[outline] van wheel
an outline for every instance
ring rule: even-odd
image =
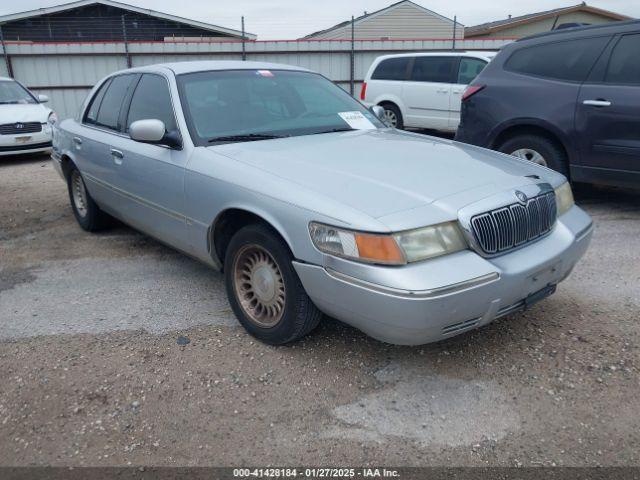
[[[383,107],[385,120],[388,125],[394,128],[400,129],[404,128],[402,115],[399,108],[396,105],[387,103],[380,105]]]
[[[306,293],[292,265],[293,257],[284,241],[269,227],[259,224],[244,226],[232,238],[227,248],[224,261],[225,281],[228,298],[236,317],[249,333],[263,342],[274,345],[285,344],[299,339],[313,330],[318,324],[322,315]]]
[[[74,216],[82,229],[92,232],[105,228],[109,224],[110,217],[100,209],[90,195],[86,187],[80,171],[73,164],[67,176],[68,191]]]
[[[498,149],[501,152],[550,168],[559,172],[568,177],[569,174],[566,155],[562,148],[555,142],[545,137],[538,135],[517,135],[505,141]]]

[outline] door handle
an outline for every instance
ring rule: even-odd
[[[122,160],[124,156],[123,152],[112,148],[110,151],[111,154],[115,163],[119,165],[122,164]]]
[[[79,146],[82,145],[82,139],[79,137],[73,137],[73,142],[77,145]]]
[[[611,106],[612,103],[609,101],[601,99],[596,99],[598,100],[584,100],[583,103],[584,105],[600,107],[606,107]]]

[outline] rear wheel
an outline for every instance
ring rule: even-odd
[[[402,129],[404,127],[402,115],[399,108],[396,105],[387,103],[381,105],[384,110],[384,118],[388,125],[394,128]]]
[[[497,150],[525,160],[550,168],[568,176],[568,170],[566,154],[560,145],[556,142],[540,135],[528,134],[524,135],[517,135],[504,141]]]
[[[237,318],[249,333],[263,342],[276,345],[292,342],[304,336],[316,327],[322,315],[307,295],[292,265],[293,258],[287,246],[273,230],[264,225],[254,224],[242,228],[232,238],[227,248],[224,263],[226,288],[230,304]]]
[[[70,201],[74,215],[78,223],[84,230],[93,232],[101,229],[108,225],[109,220],[109,216],[101,210],[92,198],[86,188],[83,177],[77,167],[72,166],[67,177],[68,189]]]

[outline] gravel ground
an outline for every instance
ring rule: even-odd
[[[268,347],[253,340],[237,324],[226,302],[221,275],[121,225],[97,236],[80,231],[71,214],[64,185],[46,158],[0,159],[0,465],[255,465],[278,464],[350,465],[379,464],[411,466],[560,465],[640,465],[639,349],[640,291],[640,194],[582,187],[576,193],[577,200],[595,219],[596,229],[590,251],[557,293],[527,312],[510,316],[481,329],[441,343],[418,347],[399,347],[380,343],[329,318],[308,338],[290,347]],[[188,337],[189,344],[178,345],[178,337]]]

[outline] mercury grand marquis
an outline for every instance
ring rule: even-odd
[[[589,246],[592,230],[592,219],[574,203],[570,185],[563,175],[527,161],[470,145],[388,128],[378,107],[370,110],[321,75],[298,67],[254,62],[206,61],[156,65],[116,72],[95,85],[77,117],[60,122],[54,130],[54,164],[67,184],[72,210],[82,229],[93,232],[107,225],[111,216],[223,272],[230,305],[241,324],[254,336],[267,343],[282,344],[301,338],[317,325],[323,313],[347,323],[380,340],[400,344],[420,344],[440,340],[484,325],[502,316],[527,307],[553,293],[558,283],[566,278]]]

